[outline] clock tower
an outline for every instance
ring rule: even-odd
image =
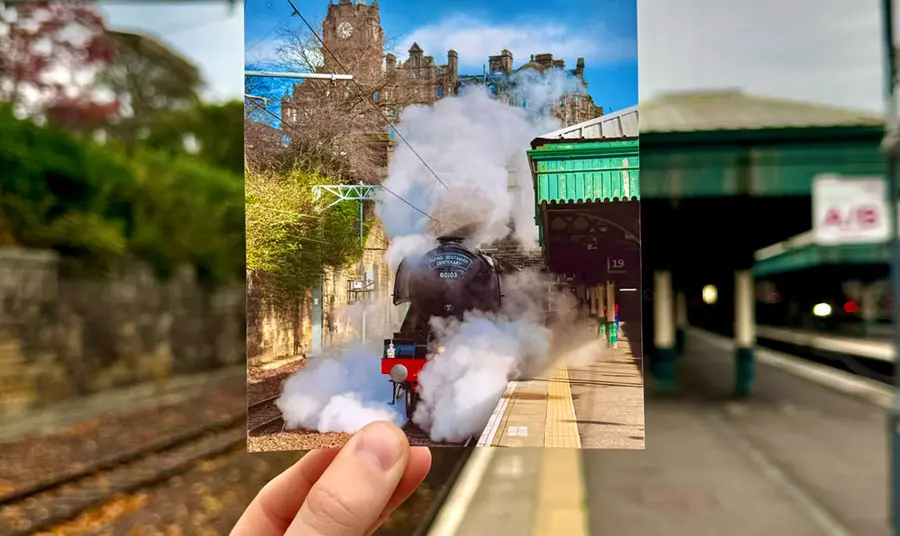
[[[380,22],[379,6],[376,0],[367,5],[359,0],[340,0],[329,5],[327,14],[322,24],[322,38],[328,49],[338,57],[345,68],[364,85],[366,81],[375,80],[382,72],[384,37]],[[342,69],[326,50],[322,50],[324,61],[323,72],[342,73]]]

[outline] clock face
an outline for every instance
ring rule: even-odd
[[[345,39],[349,38],[352,34],[353,28],[351,24],[347,22],[343,22],[338,26],[337,31],[338,35],[341,39]]]

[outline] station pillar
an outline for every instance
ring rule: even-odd
[[[616,310],[616,298],[615,294],[616,286],[614,281],[607,281],[605,285],[606,293],[605,306],[606,304],[606,318],[608,338],[608,345],[614,348],[618,348],[618,326]]]
[[[756,343],[755,309],[752,270],[736,270],[735,275],[735,323],[734,327],[735,339],[735,395],[742,396],[748,394],[752,387],[755,374],[755,367],[754,350]]]
[[[605,340],[608,340],[608,332],[606,323],[605,308],[605,288],[603,284],[593,286],[596,299],[596,315],[598,326],[598,335]]]
[[[678,291],[675,296],[675,321],[676,325],[675,340],[675,347],[678,354],[683,355],[685,351],[687,320],[687,301],[684,291]]]
[[[654,271],[653,305],[654,319],[654,360],[653,370],[660,387],[664,390],[672,390],[676,387],[675,368],[677,353],[675,347],[675,325],[673,319],[672,279],[670,271]]]

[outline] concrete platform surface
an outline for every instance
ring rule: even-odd
[[[885,408],[821,383],[761,361],[758,366],[758,384],[753,396],[739,401],[731,399],[733,361],[729,340],[691,329],[688,336],[686,356],[679,363],[680,394],[647,397],[647,450],[479,449],[474,457],[480,466],[466,477],[464,499],[444,508],[456,511],[456,520],[431,532],[441,536],[471,536],[489,534],[544,536],[548,513],[541,505],[547,486],[584,486],[584,506],[588,520],[588,534],[603,536],[888,536],[887,510],[886,419]],[[550,459],[570,457],[579,452],[583,477],[568,479]]]
[[[644,398],[641,360],[633,354],[628,338],[622,337],[615,348],[604,346],[595,359],[565,365],[528,380],[510,381],[478,442],[478,446],[569,448],[621,448],[644,449]]]

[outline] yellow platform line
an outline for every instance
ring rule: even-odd
[[[580,449],[548,449],[543,450],[538,498],[533,527],[531,534],[535,536],[585,536],[589,535],[581,453]]]
[[[567,367],[560,367],[548,383],[548,390],[544,448],[542,456],[540,482],[533,534],[537,536],[587,536],[588,528],[581,451],[581,442],[578,430]]]
[[[544,448],[552,448],[556,447],[581,449],[581,445],[569,381],[567,367],[560,367],[549,382],[544,443]]]

